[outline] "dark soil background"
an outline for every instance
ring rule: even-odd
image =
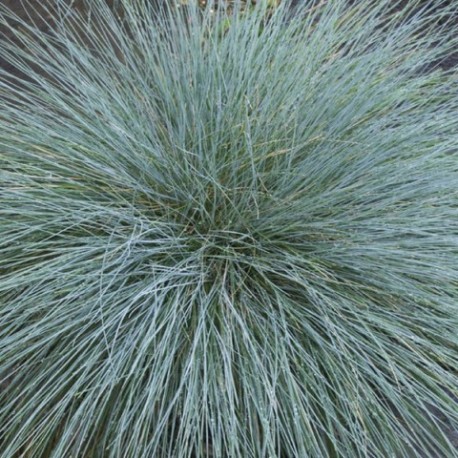
[[[0,0],[0,5],[5,6],[22,20],[31,25],[33,25],[44,32],[49,31],[53,25],[51,14],[49,13],[56,4],[58,0],[25,0],[30,4],[26,5],[23,0]],[[90,0],[65,0],[66,3],[74,10],[76,14],[80,14],[84,15],[87,10],[87,5],[90,5]],[[4,55],[0,55],[0,68],[4,70],[11,75],[16,76],[20,78],[27,79],[27,75],[25,75],[4,59]],[[14,32],[0,22],[0,40],[14,41]],[[113,9],[118,4],[119,0],[105,0],[108,5]],[[8,21],[13,28],[18,29],[22,28],[19,22],[14,23]]]
[[[12,11],[29,24],[33,24],[41,30],[46,31],[52,27],[52,21],[47,9],[52,8],[56,4],[56,0],[27,0],[30,6],[25,5],[22,0],[0,0],[0,5],[5,6]],[[65,0],[68,5],[77,13],[84,14],[91,2],[90,0]],[[26,79],[28,75],[25,75],[16,69],[0,55],[0,68],[13,75]],[[436,64],[444,69],[447,69],[458,66],[458,48],[457,52],[442,61]],[[454,17],[450,23],[451,27],[456,28],[458,35],[458,0],[450,0],[445,2],[441,2],[440,8],[456,3],[457,7]],[[11,30],[0,23],[0,40],[13,40],[14,35]],[[421,0],[420,7],[424,6],[431,10],[440,10],[436,5],[440,2],[433,0]],[[409,0],[393,0],[393,10],[400,9],[409,3]],[[118,8],[120,0],[105,0],[108,5],[112,8]],[[298,7],[302,0],[291,0],[291,4],[292,8]],[[152,0],[149,2],[158,4],[165,3],[171,0]],[[16,23],[12,26],[18,28],[21,26]],[[359,0],[348,0],[354,2]],[[198,0],[204,3],[205,0]],[[254,2],[257,0],[250,0]]]
[[[33,7],[27,7],[22,0],[0,0],[0,5],[7,7],[21,18],[31,24],[35,24],[39,28],[44,31],[48,30],[53,25],[50,17],[46,10],[56,4],[56,0],[28,0]],[[450,25],[452,27],[456,28],[458,35],[458,0],[451,0],[444,2],[440,2],[433,0],[423,0],[419,5],[424,6],[431,10],[437,10],[453,3],[457,3],[457,9]],[[90,0],[66,0],[67,4],[78,13],[84,14],[90,4]],[[442,68],[447,69],[458,66],[458,48],[457,52],[438,64]],[[0,55],[0,67],[12,74],[22,77],[27,77],[19,72]],[[13,33],[4,26],[0,24],[0,40],[13,39]],[[393,0],[393,9],[400,9],[409,3],[409,0]],[[105,0],[108,5],[112,8],[116,8],[119,4],[120,0]],[[292,0],[291,4],[293,8],[298,6],[302,0]],[[168,0],[151,0],[151,3],[166,3]],[[439,9],[438,3],[442,4]],[[348,0],[351,2],[358,0]],[[202,3],[206,0],[200,0]],[[19,27],[17,23],[15,27]],[[250,0],[254,2],[257,0]]]
[[[56,0],[29,0],[29,7],[25,6],[21,0],[0,0],[0,5],[5,6],[14,12],[22,19],[28,23],[33,24],[41,30],[46,31],[52,27],[52,22],[49,13],[46,12],[46,8],[52,7],[56,2]],[[448,424],[447,420],[435,406],[427,406],[428,411],[438,419],[445,424],[444,431],[447,435],[452,443],[458,448],[458,431],[452,429]],[[27,79],[27,76],[20,72],[9,63],[0,54],[0,69],[12,76],[23,79]],[[457,52],[437,64],[440,68],[447,69],[458,67],[458,48]],[[84,14],[91,0],[67,0],[68,4],[77,12]],[[450,23],[450,27],[456,28],[458,35],[458,0],[452,0],[441,4],[445,5],[457,4],[455,15]],[[0,40],[13,40],[13,33],[0,22]],[[430,454],[432,453],[420,450],[414,450],[412,457],[428,457],[437,456],[437,458],[449,458]],[[420,4],[432,9],[437,9],[437,1],[433,0],[425,0]],[[393,0],[393,7],[397,9],[401,8],[407,4],[410,0]],[[107,4],[114,9],[120,0],[106,0]],[[293,0],[292,5],[297,6],[301,0]],[[0,79],[6,77],[6,73],[0,73]],[[11,25],[17,28],[21,26],[16,23]],[[151,0],[158,3],[166,0]]]

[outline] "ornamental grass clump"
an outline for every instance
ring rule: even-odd
[[[0,21],[15,38],[0,42],[0,55],[24,76],[0,73],[0,457],[156,458],[297,458],[458,457],[450,432],[458,427],[458,82],[456,69],[441,70],[440,62],[450,56],[458,40],[449,24],[458,7],[437,0],[433,11],[416,0],[396,9],[391,1],[305,1],[294,7],[285,2],[274,8],[260,1],[249,9],[240,4],[158,6],[142,0],[121,0],[119,10],[109,9],[102,0],[92,0],[88,14],[80,15],[61,2],[42,17],[53,25],[43,32],[0,7]]]

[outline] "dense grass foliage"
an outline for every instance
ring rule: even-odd
[[[54,32],[44,33],[17,21],[0,6],[1,24],[15,24],[16,43],[1,42],[1,56],[29,77],[23,82],[1,71],[0,75],[0,457],[153,458],[186,457],[297,458],[357,457],[458,456],[445,431],[458,426],[458,105],[457,70],[442,71],[437,64],[451,53],[458,39],[446,24],[456,5],[428,12],[415,0],[399,11],[390,1],[304,2],[292,13],[285,1],[273,11],[259,1],[251,11],[185,7],[154,10],[149,2],[124,0],[119,14],[95,0],[88,16],[77,17],[65,6],[51,12]]]

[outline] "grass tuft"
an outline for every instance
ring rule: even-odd
[[[458,40],[448,22],[458,11],[440,0],[434,10],[415,0],[398,9],[388,0],[349,2],[344,0],[302,2],[292,11],[286,1],[275,7],[260,0],[248,10],[235,1],[228,9],[193,5],[153,7],[148,1],[122,0],[117,12],[100,0],[91,0],[90,15],[79,15],[62,1],[41,18],[54,24],[50,31],[39,31],[0,5],[0,22],[16,38],[0,42],[0,55],[27,78],[0,71],[0,457],[156,458],[183,457],[311,458],[456,457],[458,453],[448,432],[458,427],[458,81],[456,69],[441,70],[440,62],[452,54]]]

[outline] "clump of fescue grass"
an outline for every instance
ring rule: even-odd
[[[285,3],[268,13],[262,1],[249,13],[195,8],[155,10],[144,1],[125,1],[119,17],[98,0],[91,2],[91,16],[76,17],[64,6],[53,12],[54,31],[47,34],[23,25],[16,29],[16,43],[1,42],[0,54],[29,77],[24,82],[0,72],[0,457],[287,457],[408,457],[423,452],[425,456],[458,457],[444,430],[458,425],[458,231],[458,87],[456,70],[443,71],[433,66],[451,53],[458,40],[445,22],[456,6],[429,12],[416,0],[397,13],[390,1],[304,2],[292,14]],[[11,23],[12,15],[3,6],[0,10],[2,24]]]

